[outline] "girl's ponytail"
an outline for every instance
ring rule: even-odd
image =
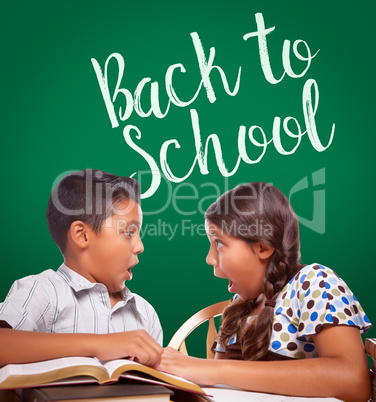
[[[248,242],[252,249],[254,242],[261,242],[275,249],[269,261],[263,283],[263,292],[267,301],[266,305],[249,326],[246,321],[258,305],[256,300],[244,300],[237,298],[226,309],[223,314],[223,321],[219,341],[222,345],[226,345],[232,336],[236,333],[240,342],[242,351],[242,357],[247,360],[260,360],[267,354],[272,330],[274,310],[273,305],[279,294],[285,285],[300,269],[300,246],[298,221],[287,199],[276,187],[263,183],[250,183],[231,190],[221,196],[206,212],[205,218],[231,235]],[[246,236],[235,228],[246,225],[253,228],[260,227],[260,221],[263,225],[263,228]]]

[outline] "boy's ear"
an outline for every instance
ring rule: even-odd
[[[274,252],[275,248],[268,245],[264,243],[260,242],[259,241],[256,245],[256,249],[258,253],[258,255],[261,260],[265,260],[270,258]]]
[[[87,248],[89,244],[88,230],[88,226],[84,223],[81,221],[74,221],[71,225],[68,234],[70,237],[73,243],[80,248]]]

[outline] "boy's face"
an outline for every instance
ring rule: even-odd
[[[90,281],[105,284],[109,293],[114,293],[119,292],[125,287],[124,281],[132,279],[131,268],[138,263],[138,254],[143,252],[143,245],[140,236],[140,232],[142,221],[142,213],[140,205],[136,202],[132,200],[125,200],[116,205],[116,209],[114,214],[105,220],[100,232],[97,234],[90,230],[89,233],[89,245],[88,250],[90,263],[88,268],[87,277]]]

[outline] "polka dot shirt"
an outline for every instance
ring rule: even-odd
[[[272,333],[269,350],[280,355],[297,359],[319,357],[311,336],[319,333],[324,324],[353,326],[357,327],[362,334],[372,326],[367,316],[354,295],[343,280],[336,275],[331,269],[318,264],[311,264],[301,269],[282,290],[277,298],[274,313]],[[224,352],[224,348],[219,343],[215,349],[219,352]],[[236,343],[236,335],[230,339],[229,344]],[[249,317],[248,322],[255,318]]]

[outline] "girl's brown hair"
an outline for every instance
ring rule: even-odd
[[[249,243],[252,249],[254,242],[261,242],[276,249],[269,260],[263,284],[263,292],[267,300],[275,300],[287,282],[301,269],[300,260],[300,246],[298,221],[289,202],[282,192],[272,185],[260,182],[254,182],[239,186],[221,195],[208,209],[205,214],[205,219],[218,227],[229,235],[239,238]],[[230,304],[223,313],[223,319],[219,341],[224,346],[236,332],[241,345],[242,357],[246,360],[260,360],[267,354],[269,346],[272,329],[274,310],[270,307],[265,307],[251,325],[246,325],[247,319],[257,305],[256,299],[250,300],[244,300],[239,297]]]

